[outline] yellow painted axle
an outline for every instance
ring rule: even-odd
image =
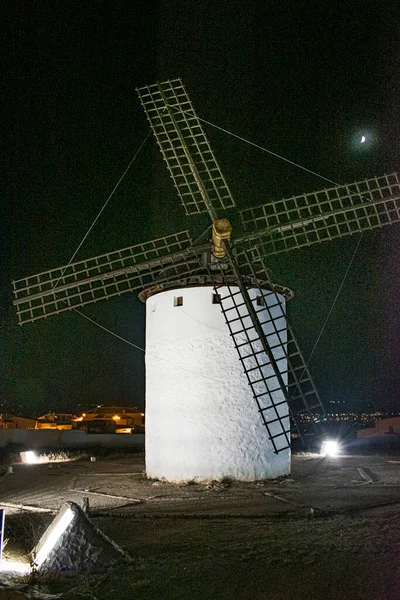
[[[218,219],[213,222],[212,231],[212,252],[216,258],[220,259],[225,257],[225,250],[223,242],[225,240],[229,240],[231,235],[232,228],[230,223],[227,219],[223,218],[224,219]]]

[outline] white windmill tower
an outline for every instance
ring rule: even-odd
[[[324,412],[320,400],[286,317],[285,303],[291,291],[271,283],[265,263],[267,256],[398,222],[400,218],[400,187],[397,173],[281,200],[240,212],[242,231],[232,233],[229,221],[217,213],[235,208],[235,203],[181,81],[177,79],[138,89],[139,96],[187,215],[209,212],[212,224],[212,241],[194,245],[187,231],[77,262],[13,282],[14,300],[20,324],[32,321],[130,291],[141,290],[140,296],[146,303],[146,469],[148,476],[163,477],[170,481],[218,479],[226,475],[242,480],[276,477],[290,472],[290,437],[292,428],[302,437],[301,413]]]

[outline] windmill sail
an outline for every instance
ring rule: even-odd
[[[16,308],[20,325],[30,322],[128,292],[152,285],[156,280],[160,283],[195,272],[201,268],[200,254],[202,247],[192,250],[192,242],[188,231],[183,231],[175,234],[80,261],[18,280],[13,282],[14,299],[13,303]]]
[[[247,233],[242,238],[251,246],[257,245],[266,256],[291,250],[348,236],[358,232],[390,225],[400,221],[400,181],[397,172],[349,184],[288,198],[240,211],[242,222]]]
[[[168,169],[187,215],[202,213],[207,211],[212,212],[233,207],[235,203],[199,120],[193,108],[192,104],[180,79],[176,79],[137,89],[139,97],[159,146]]]
[[[270,281],[265,268],[263,281],[259,280],[253,267],[254,251],[251,258],[245,250],[239,250],[237,259],[245,276],[247,281],[251,281],[250,299],[255,309],[255,315],[261,328],[254,327],[254,318],[250,317],[247,303],[242,291],[236,286],[226,269],[220,269],[214,276],[214,289],[219,296],[222,311],[244,372],[275,452],[278,453],[290,447],[292,431],[296,431],[304,443],[301,419],[308,414],[308,419],[313,425],[313,413],[324,414],[324,409],[319,395],[286,315],[285,296],[290,290],[275,285]],[[259,265],[263,264],[263,257],[259,254],[258,259]],[[262,272],[260,265],[257,273]]]

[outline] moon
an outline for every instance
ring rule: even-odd
[[[363,144],[364,142],[365,144],[366,139],[367,138],[363,135],[362,134],[360,142]]]

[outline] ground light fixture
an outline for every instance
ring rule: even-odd
[[[334,457],[338,456],[339,452],[339,445],[337,441],[335,440],[325,440],[322,442],[321,451],[321,455],[323,456]]]
[[[20,452],[21,461],[25,464],[37,464],[38,462],[38,458],[35,452],[30,450],[31,451],[28,451]]]
[[[74,459],[70,458],[66,453],[61,450],[58,452],[51,452],[40,454],[38,454],[30,449],[29,451],[22,451],[18,454],[20,454],[21,463],[27,465],[42,464],[64,462],[69,462]]]
[[[16,561],[3,560],[0,566],[0,572],[13,573],[17,573],[22,575],[31,573],[31,568],[29,563]]]
[[[55,547],[59,539],[64,533],[74,517],[74,512],[68,507],[65,511],[60,514],[58,519],[55,520],[49,528],[42,544],[38,547],[35,558],[35,564],[39,569],[43,563]]]

